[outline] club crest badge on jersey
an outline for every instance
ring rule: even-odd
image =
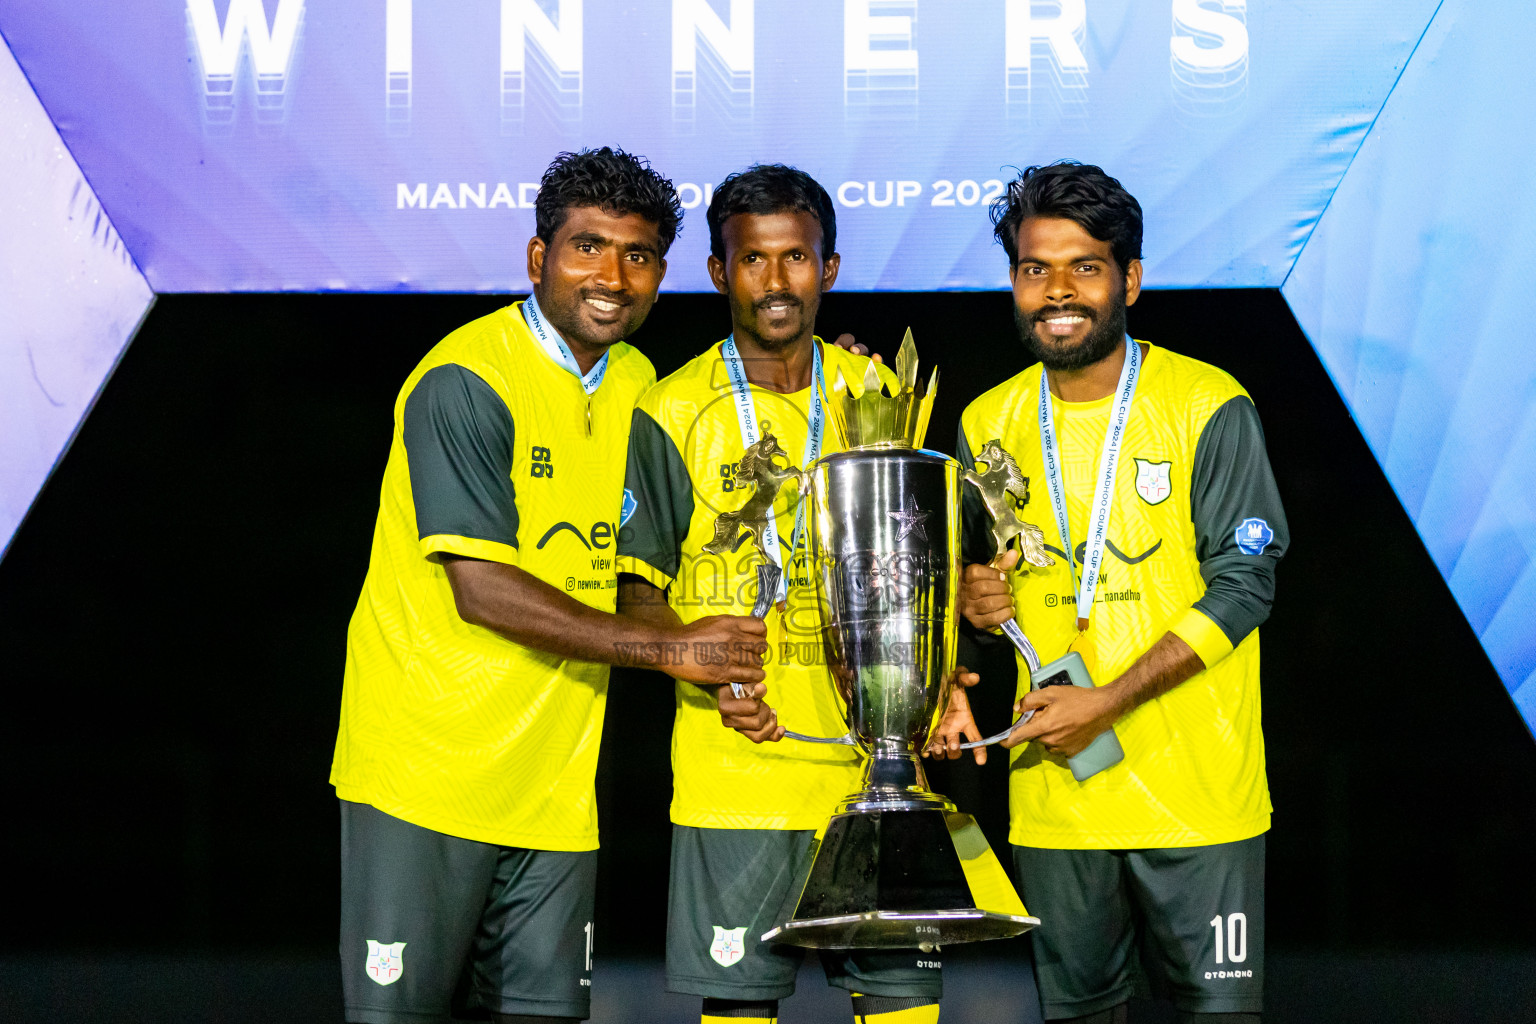
[[[625,488],[623,492],[619,524],[621,527],[625,525],[638,508],[638,503],[630,488]]]
[[[1172,493],[1171,480],[1171,461],[1153,462],[1136,457],[1135,462],[1137,470],[1135,484],[1136,491],[1141,498],[1150,505],[1158,505],[1167,499]]]
[[[1268,524],[1263,518],[1247,518],[1240,523],[1235,532],[1235,542],[1242,553],[1250,555],[1262,554],[1275,535]]]
[[[746,928],[725,929],[715,924],[713,927],[714,937],[709,951],[712,958],[722,966],[729,967],[740,961],[745,952],[744,935]]]
[[[407,942],[383,943],[368,938],[367,943],[368,949],[365,966],[368,976],[379,985],[391,985],[403,975],[403,949]]]

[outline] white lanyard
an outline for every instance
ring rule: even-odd
[[[583,375],[568,345],[557,331],[548,326],[534,296],[530,294],[523,306],[524,317],[531,331],[551,358],[578,378],[585,393],[590,396],[598,389],[605,375],[608,361],[608,351],[604,353],[587,374]]]
[[[1078,629],[1085,630],[1092,612],[1104,552],[1120,448],[1139,375],[1141,356],[1139,345],[1127,336],[1126,350],[1113,407],[1100,458],[1089,522],[1089,532],[1077,595]],[[1039,426],[1047,487],[1070,570],[1077,576],[1073,545],[1071,537],[1046,371],[1042,365],[1040,385]]]
[[[732,336],[722,343],[721,352],[732,389],[743,447],[751,447],[761,439],[754,404],[744,366]],[[805,451],[799,466],[807,470],[820,457],[824,420],[822,390],[824,386],[820,348],[812,339],[812,390],[811,407]],[[775,514],[770,503],[766,516],[763,538],[769,559],[782,568]],[[791,540],[791,557],[797,551],[804,535],[806,516],[806,501],[798,502],[794,530]],[[788,578],[781,574],[776,600],[783,601],[787,595]]]

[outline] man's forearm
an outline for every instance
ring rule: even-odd
[[[681,619],[667,601],[665,592],[648,580],[633,574],[621,573],[619,579],[617,605],[620,614],[642,620],[661,627],[681,625]]]
[[[1176,634],[1170,632],[1165,634],[1114,681],[1100,688],[1101,692],[1112,701],[1116,721],[1147,702],[1168,692],[1207,667],[1194,650]]]
[[[680,642],[677,633],[654,619],[611,614],[583,604],[528,573],[511,565],[455,557],[444,561],[460,616],[467,622],[491,630],[517,644],[567,658],[604,663],[663,669],[676,662],[676,653],[669,648]]]

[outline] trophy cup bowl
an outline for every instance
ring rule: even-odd
[[[894,397],[883,395],[871,369],[861,397],[844,392],[832,411],[849,449],[823,457],[808,469],[812,506],[809,531],[827,662],[853,739],[866,756],[861,789],[842,800],[820,835],[792,916],[761,938],[816,948],[918,948],[1014,936],[1036,926],[974,820],[928,787],[920,756],[947,705],[954,674],[960,574],[960,489],[966,476],[958,461],[915,446],[925,428],[937,377],[920,399],[915,392],[916,358],[908,333],[897,370],[905,384]]]
[[[940,799],[926,789],[918,756],[948,701],[955,652],[959,533],[956,496],[960,465],[944,456],[923,450],[841,452],[820,460],[811,471],[812,514],[811,557],[816,570],[827,660],[854,740],[868,758],[865,795],[876,793],[891,808],[927,806]]]

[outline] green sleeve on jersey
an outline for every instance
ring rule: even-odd
[[[984,564],[991,560],[995,551],[994,541],[991,532],[991,519],[976,488],[964,482],[962,477],[961,488],[961,543],[962,561],[966,564]],[[955,456],[965,470],[973,470],[975,466],[974,454],[963,425],[959,428]]]
[[[1191,503],[1197,555],[1207,591],[1194,607],[1216,623],[1234,647],[1267,618],[1273,601],[1275,569],[1289,544],[1288,526],[1266,452],[1261,424],[1250,398],[1238,395],[1220,406],[1205,425],[1197,444],[1191,483]],[[1238,529],[1253,519],[1260,521],[1271,536],[1259,552],[1245,552],[1239,544]]]
[[[483,379],[461,365],[447,364],[428,369],[412,390],[404,405],[403,432],[419,537],[446,535],[492,541],[516,548],[519,522],[512,472],[514,445],[514,420],[502,399]]]
[[[625,479],[626,505],[633,499],[634,510],[620,527],[616,552],[621,557],[633,557],[671,578],[678,576],[682,548],[694,510],[692,480],[675,442],[649,414],[637,408],[633,415]]]

